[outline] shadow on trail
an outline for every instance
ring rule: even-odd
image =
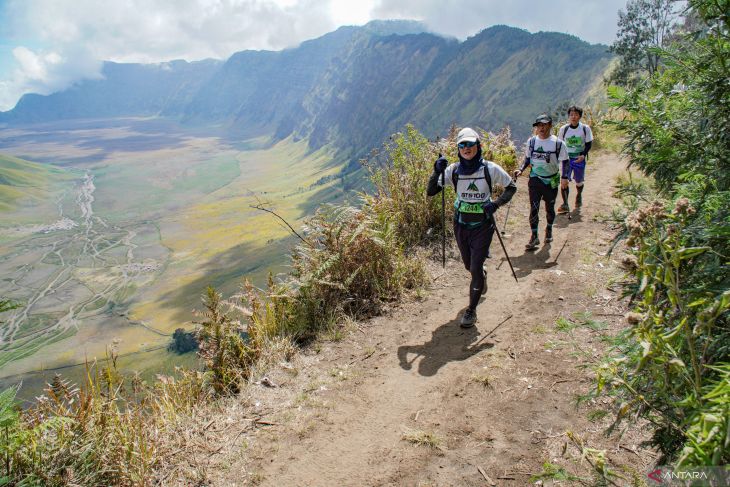
[[[423,376],[434,376],[440,368],[450,362],[465,360],[482,351],[493,347],[494,343],[486,342],[475,342],[479,336],[478,327],[464,329],[459,326],[460,319],[456,318],[433,330],[431,340],[421,345],[404,345],[399,347],[397,352],[401,368],[405,370],[410,370],[417,359],[421,357],[418,366],[418,373]],[[408,355],[416,354],[408,360]]]
[[[569,220],[566,214],[560,215],[556,215],[554,224],[554,228],[563,229],[567,228],[572,224],[583,222],[580,208],[573,208],[571,211],[571,217]]]
[[[511,257],[511,261],[518,279],[529,275],[534,270],[548,269],[557,265],[555,261],[550,259],[550,254],[551,244],[544,244],[535,252],[525,250],[523,254],[515,257]],[[497,268],[499,269],[502,265],[507,265],[506,258],[503,257]]]

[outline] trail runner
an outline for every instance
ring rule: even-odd
[[[540,202],[544,201],[547,223],[545,235],[545,243],[550,243],[553,239],[552,229],[555,217],[555,202],[561,178],[560,171],[562,165],[564,172],[568,164],[568,154],[564,143],[555,136],[550,134],[552,126],[552,118],[546,114],[540,114],[533,124],[536,134],[526,141],[525,158],[521,168],[514,172],[515,179],[521,176],[527,167],[531,167],[528,186],[530,205],[530,212],[529,221],[531,229],[531,236],[529,241],[526,245],[526,250],[536,250],[540,244],[538,234]]]
[[[489,249],[495,229],[493,215],[499,207],[507,203],[516,192],[516,185],[507,172],[494,162],[483,160],[479,134],[474,130],[468,127],[461,130],[457,136],[457,151],[460,162],[449,164],[444,156],[434,162],[434,171],[428,182],[427,195],[434,196],[443,190],[443,184],[455,188],[456,196],[454,203],[454,235],[465,267],[471,274],[469,293],[469,304],[462,316],[460,323],[463,328],[473,327],[477,319],[476,309],[481,296],[487,292],[487,273],[484,267],[484,263],[489,254]],[[496,185],[500,185],[505,189],[496,200],[491,200],[492,188]]]
[[[563,170],[563,176],[561,180],[561,194],[563,203],[558,210],[558,214],[570,213],[570,208],[568,203],[569,195],[569,182],[574,179],[577,192],[575,200],[575,208],[580,208],[582,204],[582,194],[584,187],[586,160],[592,144],[593,136],[590,126],[579,121],[584,113],[581,107],[573,105],[567,111],[569,123],[559,129],[558,136],[566,145],[569,158],[568,168]]]

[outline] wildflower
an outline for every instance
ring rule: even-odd
[[[675,206],[673,213],[675,215],[690,215],[695,213],[696,211],[691,205],[688,198],[681,198],[676,201]]]

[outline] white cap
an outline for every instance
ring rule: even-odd
[[[479,136],[476,131],[468,127],[466,127],[459,132],[457,136],[457,144],[465,141],[470,142],[476,142],[479,140]]]

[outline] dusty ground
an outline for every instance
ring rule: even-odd
[[[614,233],[601,219],[617,203],[611,196],[613,180],[625,167],[615,156],[598,154],[589,167],[583,210],[557,219],[554,242],[530,253],[523,249],[528,237],[526,179],[521,180],[504,238],[519,281],[515,283],[496,237],[488,265],[489,292],[479,307],[477,327],[461,330],[458,319],[467,303],[468,275],[452,250],[445,272],[434,263],[432,285],[425,296],[394,308],[388,315],[344,328],[342,340],[319,343],[292,362],[267,372],[275,387],[254,384],[246,403],[262,419],[255,430],[230,436],[226,448],[218,452],[207,470],[209,485],[320,486],[522,486],[534,484],[546,461],[584,480],[543,479],[544,485],[594,485],[591,464],[599,461],[596,453],[585,455],[567,433],[587,448],[602,450],[610,468],[627,479],[614,478],[615,485],[633,485],[630,478],[645,480],[656,454],[639,446],[649,433],[635,428],[620,436],[606,437],[603,433],[612,416],[602,416],[611,406],[607,399],[576,404],[576,398],[589,392],[593,375],[588,365],[596,362],[605,346],[600,338],[624,327],[625,302],[620,301],[618,255],[604,256]],[[561,330],[555,323],[561,316],[579,322],[575,313],[590,313],[590,318],[601,323]],[[497,221],[503,226],[506,209],[501,209]],[[541,240],[544,232],[544,213],[541,209]]]

